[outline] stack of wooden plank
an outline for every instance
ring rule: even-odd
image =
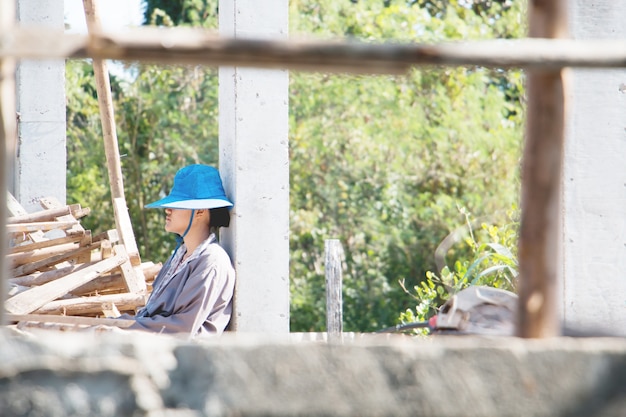
[[[4,306],[11,322],[40,322],[99,323],[92,318],[114,318],[125,312],[133,313],[138,308],[144,305],[151,288],[151,283],[162,266],[151,262],[141,262],[134,239],[130,242],[119,238],[125,234],[115,229],[95,235],[81,226],[80,219],[89,214],[89,208],[82,208],[79,204],[63,205],[53,198],[46,198],[39,200],[43,210],[28,214],[9,193],[8,198],[9,217],[7,221],[7,231],[10,244],[7,262],[9,266],[9,294]],[[127,210],[124,201],[115,201],[117,210]],[[68,320],[68,316],[91,318],[93,320]]]

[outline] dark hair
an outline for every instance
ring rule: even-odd
[[[225,207],[210,209],[210,220],[209,229],[217,229],[220,227],[228,227],[230,222],[230,214],[228,208]]]

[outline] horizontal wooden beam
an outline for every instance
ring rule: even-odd
[[[273,40],[219,37],[215,32],[196,28],[158,28],[144,27],[115,33],[66,34],[59,30],[39,28],[23,28],[0,34],[0,59],[9,57],[23,59],[88,58],[151,62],[167,64],[197,64],[213,66],[241,66],[309,71],[369,73],[403,73],[413,66],[424,65],[442,65],[446,66],[473,65],[501,68],[525,68],[556,69],[566,67],[609,68],[626,67],[626,40],[584,40],[531,38],[506,40],[469,41],[432,44],[388,42],[381,43],[341,40],[330,41],[285,39]]]
[[[24,215],[11,217],[7,218],[7,224],[23,223],[27,223],[41,221],[53,221],[57,217],[71,214],[71,210],[70,206],[66,206],[58,208],[40,211],[35,213],[29,213]]]
[[[7,224],[6,227],[8,233],[34,232],[39,231],[47,231],[59,229],[64,230],[71,228],[79,222],[76,220],[66,220],[64,221],[53,221],[41,222],[19,223],[15,223]]]
[[[91,314],[101,314],[103,304],[112,303],[121,311],[129,311],[145,305],[145,299],[142,294],[130,293],[119,293],[117,294],[109,294],[87,297],[81,297],[66,299],[60,299],[49,302],[34,311],[35,314],[56,314],[80,316]]]
[[[7,314],[7,322],[32,322],[55,323],[78,325],[96,326],[101,325],[125,328],[133,324],[134,320],[103,318],[80,317],[76,316],[46,315],[36,314]]]

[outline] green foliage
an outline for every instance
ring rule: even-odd
[[[514,206],[509,213],[509,221],[500,227],[495,225],[481,224],[481,233],[475,233],[472,228],[469,214],[464,210],[460,211],[466,216],[468,236],[464,239],[464,243],[471,251],[471,256],[464,260],[457,260],[452,270],[447,266],[443,267],[439,275],[429,270],[426,274],[426,279],[413,287],[414,293],[413,298],[418,302],[414,309],[408,309],[398,317],[398,322],[405,323],[428,320],[450,296],[472,285],[489,286],[515,292],[518,274],[517,245],[519,228],[518,209]],[[400,282],[408,295],[409,293],[404,282]],[[419,330],[415,333],[422,333],[425,331]]]
[[[290,126],[291,178],[291,278],[292,282],[291,327],[294,331],[321,331],[325,327],[323,252],[325,238],[339,238],[343,244],[346,261],[344,276],[344,328],[348,331],[372,331],[393,323],[399,312],[411,308],[413,302],[396,282],[404,280],[409,287],[418,286],[435,266],[432,255],[443,237],[464,221],[456,206],[466,207],[478,216],[497,221],[518,198],[518,166],[521,144],[523,77],[519,71],[494,71],[481,68],[415,69],[403,76],[360,76],[296,73],[291,76],[291,122]],[[385,6],[383,2],[300,1],[291,2],[293,23],[299,31],[324,36],[351,36],[372,40],[432,41],[488,37],[497,35],[491,30],[497,26],[468,11],[462,20],[454,9],[448,12],[445,19],[438,19],[400,2]],[[460,260],[473,254],[470,247],[455,247],[447,254],[452,260]],[[521,36],[520,24],[510,26],[513,36]],[[517,16],[506,16],[513,23]]]
[[[144,20],[149,24],[161,26],[189,26],[209,28],[217,28],[217,13],[219,0],[147,0],[144,12]]]

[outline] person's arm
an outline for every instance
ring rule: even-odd
[[[215,314],[217,310],[223,309],[231,301],[233,284],[230,274],[230,260],[226,257],[228,264],[224,264],[223,256],[218,253],[210,256],[202,256],[187,265],[188,270],[180,271],[183,277],[182,288],[173,302],[174,304],[170,315],[155,314],[149,317],[135,317],[136,323],[128,328],[133,329],[138,329],[161,333],[184,333],[194,337],[203,325],[209,333],[221,334],[228,322],[229,316],[225,321],[220,319],[220,314]]]

